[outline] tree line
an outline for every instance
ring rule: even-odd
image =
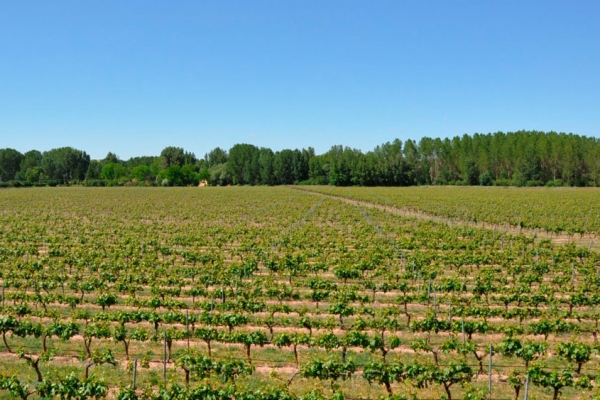
[[[600,186],[600,139],[573,134],[533,131],[517,131],[457,136],[453,138],[425,138],[403,142],[398,139],[383,144],[368,152],[339,145],[320,155],[315,154],[314,148],[275,151],[249,144],[236,144],[228,151],[217,147],[200,158],[180,147],[165,147],[159,156],[143,156],[122,160],[110,151],[103,160],[92,160],[86,152],[68,146],[43,152],[34,149],[23,154],[11,148],[0,149],[0,187],[79,184],[91,186],[133,185],[154,186],[183,186],[196,185],[204,179],[213,185],[268,185],[311,184],[345,186],[474,185],[531,186]]]

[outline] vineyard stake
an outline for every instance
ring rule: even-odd
[[[492,364],[493,352],[493,348],[491,344],[490,343],[489,352],[490,356],[489,361],[489,370],[488,385],[489,399],[491,400],[492,398]]]
[[[133,373],[132,387],[135,391],[136,384],[136,380],[137,366],[137,358],[134,358]]]
[[[186,310],[186,326],[187,346],[189,352],[190,344],[190,340],[189,323],[189,310]]]
[[[464,319],[463,317],[461,322],[462,328],[462,336],[463,346],[465,343],[465,332]]]
[[[529,374],[528,372],[526,376],[525,387],[524,396],[524,400],[528,400],[528,396],[529,378]]]
[[[164,357],[163,368],[163,374],[165,385],[166,387],[167,379],[167,369],[166,371],[167,365],[167,354],[166,335],[166,329],[164,332],[164,338],[163,353]]]
[[[430,296],[431,290],[431,279],[429,279],[428,284],[427,290],[428,304],[429,304],[431,300]]]

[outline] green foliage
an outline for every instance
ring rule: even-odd
[[[101,171],[100,178],[107,180],[116,180],[126,175],[127,171],[125,167],[119,163],[108,163],[103,166]]]
[[[8,391],[12,397],[18,398],[22,400],[27,400],[28,397],[34,393],[34,392],[27,383],[23,382],[15,376],[9,377],[0,376],[0,389]]]
[[[339,379],[345,380],[351,377],[356,370],[356,366],[352,361],[340,362],[332,358],[325,360],[316,360],[306,363],[302,370],[302,376],[306,378],[313,378],[321,380],[330,380],[332,389],[334,387],[334,383]]]
[[[179,398],[198,397],[243,399],[352,398],[387,396],[395,399],[406,398],[482,398],[490,349],[494,347],[493,395],[522,397],[527,370],[531,371],[530,392],[537,397],[555,390],[558,395],[592,396],[587,391],[597,380],[586,372],[596,370],[597,360],[591,355],[593,339],[598,333],[600,290],[597,253],[587,247],[555,246],[548,240],[469,226],[441,224],[414,218],[394,218],[383,210],[332,201],[287,188],[240,187],[202,190],[89,189],[3,191],[0,231],[0,282],[4,290],[4,306],[0,315],[1,353],[9,380],[0,380],[15,396],[38,397],[37,389],[58,392],[58,385],[73,371],[79,381],[93,373],[105,378],[111,388],[110,398]],[[380,189],[335,189],[330,193],[382,193]],[[131,382],[135,357],[138,361],[137,390],[121,387]],[[166,343],[167,379],[164,383],[160,369]],[[317,309],[314,291],[326,293]],[[440,189],[426,188],[430,196],[421,202],[429,202]],[[471,382],[475,366],[479,367],[478,380]],[[348,270],[354,277],[347,277],[335,271]],[[543,334],[552,335],[549,349]]]
[[[24,155],[13,149],[7,148],[5,149],[0,149],[0,182],[5,181],[9,181],[14,180],[21,167],[21,164],[24,159]]]
[[[546,388],[549,388],[553,390],[553,400],[558,399],[561,389],[568,387],[573,387],[575,383],[573,372],[569,370],[560,371],[547,371],[537,366],[529,370],[529,374],[533,384]]]
[[[30,151],[24,155],[12,149],[0,149],[0,182],[16,180],[30,183],[49,180],[62,183],[72,181],[89,180],[88,185],[112,184],[156,184],[166,186],[184,186],[196,184],[206,178],[216,185],[250,185],[327,184],[337,186],[401,186],[438,184],[496,186],[600,186],[600,167],[596,161],[600,152],[599,139],[557,132],[518,131],[516,132],[466,135],[443,139],[424,137],[417,142],[413,140],[387,142],[368,152],[337,145],[322,155],[316,155],[313,148],[275,151],[248,144],[236,144],[228,152],[218,147],[208,152],[202,160],[196,159],[195,155],[179,147],[170,146],[163,149],[159,157],[136,157],[124,162],[111,152],[101,161],[91,161],[85,153],[68,147],[44,152]]]
[[[583,343],[577,342],[561,342],[558,346],[557,351],[559,355],[567,360],[567,361],[576,363],[577,365],[576,372],[579,373],[581,372],[582,365],[590,360],[592,352],[591,346]]]
[[[374,382],[385,386],[388,395],[393,395],[391,384],[395,382],[401,382],[405,379],[404,369],[404,365],[401,363],[390,364],[374,362],[370,362],[363,368],[363,377],[370,383]]]
[[[73,180],[84,180],[91,159],[85,152],[69,147],[63,147],[44,152],[41,162],[41,166],[44,170],[44,174],[50,179],[66,182]]]
[[[92,378],[89,378],[82,381],[76,378],[74,374],[70,374],[65,378],[59,381],[53,382],[44,382],[37,390],[42,397],[52,397],[57,396],[63,398],[78,400],[83,400],[92,398],[97,399],[104,398],[108,392],[108,385],[101,381],[96,381]]]

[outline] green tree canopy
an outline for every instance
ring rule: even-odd
[[[24,158],[23,154],[14,149],[8,148],[4,149],[0,149],[0,181],[8,181],[13,180],[20,169],[21,163]]]
[[[84,179],[90,163],[90,156],[84,151],[78,150],[71,147],[63,147],[44,152],[42,157],[41,166],[44,170],[45,175],[50,179],[66,181],[75,180],[82,180]]]

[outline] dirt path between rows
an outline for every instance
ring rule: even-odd
[[[600,251],[600,240],[594,235],[575,235],[571,236],[564,234],[550,234],[543,230],[538,230],[523,228],[512,225],[501,225],[483,222],[477,223],[453,218],[443,217],[419,211],[411,210],[387,205],[383,205],[366,201],[353,199],[345,196],[328,194],[297,187],[288,186],[291,190],[296,190],[322,197],[329,198],[360,207],[375,209],[396,215],[409,218],[414,218],[432,221],[450,226],[464,226],[482,229],[487,229],[514,235],[522,234],[531,237],[550,240],[557,245],[563,245],[572,243],[596,252]]]

